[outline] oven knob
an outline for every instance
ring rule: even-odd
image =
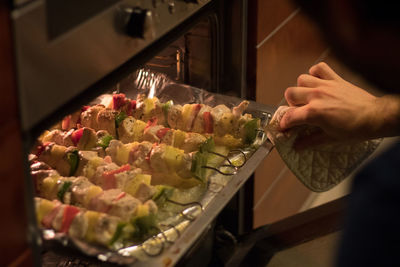
[[[125,27],[125,33],[134,38],[151,39],[155,36],[154,35],[152,13],[150,10],[144,9],[137,7],[132,8],[125,8],[125,12],[127,16],[127,19]]]

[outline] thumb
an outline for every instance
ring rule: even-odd
[[[305,106],[301,106],[299,107],[292,107],[288,108],[284,115],[282,117],[280,121],[280,128],[284,131],[295,126],[306,124],[307,124],[306,110]]]

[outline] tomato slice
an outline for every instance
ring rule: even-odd
[[[64,207],[64,211],[63,216],[62,223],[61,227],[60,232],[67,233],[73,220],[80,211],[78,207],[68,205]]]
[[[204,112],[203,115],[204,125],[204,129],[205,133],[213,133],[213,125],[214,123],[213,118],[210,112]]]
[[[75,146],[77,146],[77,145],[83,134],[83,132],[84,128],[80,128],[80,129],[74,131],[71,135],[71,139]]]
[[[157,137],[161,140],[166,134],[170,129],[171,128],[162,128],[158,130],[156,134]]]
[[[126,98],[125,94],[121,93],[119,94],[113,94],[113,108],[114,110],[118,110],[125,105],[125,102]]]

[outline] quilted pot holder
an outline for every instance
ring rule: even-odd
[[[379,145],[382,139],[378,139],[359,142],[342,144],[338,143],[332,144],[320,145],[298,151],[292,148],[298,135],[306,135],[316,127],[305,126],[295,127],[286,132],[279,131],[279,122],[289,107],[287,106],[280,106],[274,115],[270,123],[267,127],[267,135],[288,167],[301,182],[312,191],[317,192],[323,192],[332,188],[341,182],[365,160]]]

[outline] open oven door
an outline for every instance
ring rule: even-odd
[[[268,266],[271,261],[277,253],[284,253],[285,251],[308,242],[313,242],[319,238],[324,237],[339,231],[342,229],[342,220],[348,199],[348,195],[322,205],[305,211],[271,224],[260,227],[249,233],[239,237],[235,246],[230,248],[230,254],[225,253],[228,249],[224,250],[226,259],[223,266]]]

